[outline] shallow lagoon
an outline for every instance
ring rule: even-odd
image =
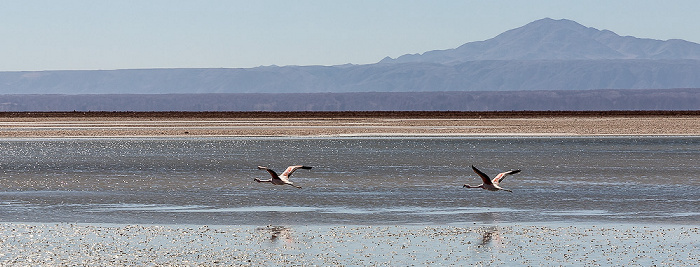
[[[439,224],[561,221],[584,222],[634,222],[691,224],[700,221],[700,164],[700,137],[486,137],[410,138],[392,137],[356,138],[162,138],[20,139],[0,139],[0,168],[2,172],[0,199],[0,221],[53,222],[255,225],[280,224]],[[508,177],[501,185],[514,193],[461,188],[464,183],[479,184],[481,180],[468,168],[472,163],[491,176],[508,169],[523,169],[521,173]],[[291,179],[304,189],[255,183],[252,178],[268,178],[267,172],[257,170],[256,166],[265,165],[280,172],[293,163],[314,166],[313,170],[298,170]]]
[[[518,265],[563,264],[613,265],[622,264],[691,266],[697,264],[700,239],[698,227],[700,220],[699,137],[382,137],[352,138],[161,138],[1,139],[0,221],[9,222],[0,225],[0,263],[12,265],[43,264],[209,264],[257,265],[266,264],[349,265],[512,264]],[[514,193],[461,188],[464,183],[479,184],[478,177],[468,168],[472,163],[490,175],[509,169],[521,168],[522,172],[507,178],[502,185]],[[305,164],[315,168],[296,172],[291,179],[304,189],[255,183],[253,177],[267,178],[267,174],[255,167],[264,164],[280,172],[289,164]]]

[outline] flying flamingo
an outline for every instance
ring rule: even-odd
[[[267,182],[271,183],[275,185],[289,185],[293,186],[297,188],[302,188],[299,186],[295,186],[290,180],[289,182],[289,177],[292,173],[298,169],[312,169],[312,167],[300,165],[296,165],[294,166],[290,166],[283,172],[281,176],[278,176],[276,172],[266,167],[262,166],[258,166],[258,169],[262,170],[266,170],[273,177],[268,180],[261,180],[255,177],[254,181],[261,183],[262,182]]]
[[[500,173],[492,180],[486,174],[482,172],[472,165],[473,171],[480,176],[483,181],[483,183],[477,186],[471,186],[467,184],[463,184],[465,188],[480,188],[485,189],[491,191],[506,190],[504,191],[512,192],[511,190],[500,187],[499,184],[507,175],[514,174],[519,172],[522,170],[513,170]]]

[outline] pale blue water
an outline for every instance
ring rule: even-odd
[[[0,222],[63,222],[254,225],[347,224],[436,224],[550,222],[592,223],[599,222],[698,224],[700,216],[700,137],[536,137],[316,138],[99,138],[77,139],[0,139]],[[501,185],[514,193],[461,188],[464,183],[479,184],[481,180],[468,168],[472,163],[491,176],[508,169],[522,169],[521,173],[508,177]],[[253,177],[268,179],[268,174],[255,166],[265,165],[280,172],[293,163],[313,166],[313,170],[298,170],[291,179],[304,189],[253,182]]]

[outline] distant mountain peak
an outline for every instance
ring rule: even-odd
[[[536,20],[529,23],[516,29],[523,28],[564,28],[575,29],[579,30],[589,28],[583,25],[582,25],[575,21],[566,19],[553,19],[548,17],[542,19]]]
[[[621,36],[610,30],[602,30],[582,25],[572,20],[562,19],[543,18],[514,29],[509,30],[487,40],[467,43],[454,49],[429,51],[422,54],[407,54],[396,59],[386,58],[379,63],[428,62],[446,64],[455,64],[463,62],[479,60],[580,60],[603,59],[700,59],[700,44],[679,40],[659,40],[638,38],[630,36]]]

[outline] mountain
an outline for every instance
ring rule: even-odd
[[[679,40],[656,40],[617,35],[610,31],[590,28],[569,20],[542,19],[508,31],[487,40],[467,43],[454,49],[430,51],[422,54],[406,55],[393,59],[387,58],[375,64],[326,66],[271,66],[252,68],[185,69],[145,69],[64,71],[0,72],[0,94],[12,95],[21,94],[199,94],[220,93],[230,94],[251,93],[332,93],[365,92],[511,91],[553,90],[700,88],[700,44]]]
[[[396,63],[425,62],[445,64],[456,64],[469,61],[488,60],[582,60],[641,59],[655,60],[700,59],[700,44],[676,39],[666,41],[650,39],[644,39],[628,36],[621,36],[611,31],[586,27],[573,21],[564,19],[556,20],[545,18],[505,32],[491,39],[483,41],[467,43],[457,48],[452,49],[431,51],[421,54],[404,55],[396,59],[386,58],[380,63]]]
[[[485,60],[465,62],[458,64],[418,63],[379,64],[344,66],[306,66],[262,67],[247,69],[155,69],[133,70],[13,72],[0,72],[0,94],[157,94],[180,93],[307,93],[330,92],[410,92],[433,91],[499,91],[546,90],[633,89],[700,88],[700,60]]]

